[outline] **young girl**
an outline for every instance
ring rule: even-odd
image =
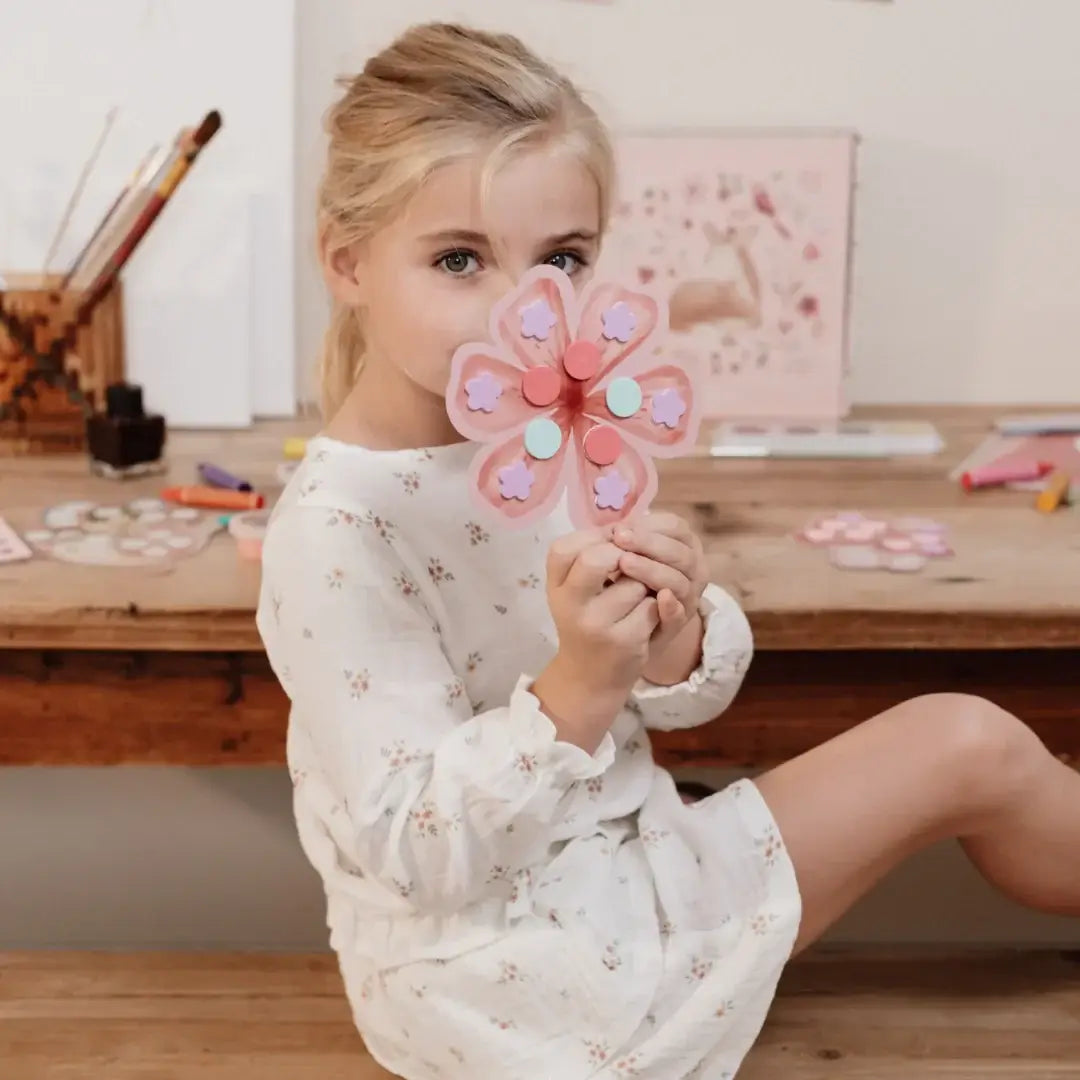
[[[451,427],[442,398],[457,345],[486,337],[489,309],[532,265],[549,262],[583,283],[596,256],[612,198],[612,153],[602,125],[570,84],[513,38],[432,24],[414,29],[368,63],[329,115],[329,160],[321,197],[320,252],[335,306],[323,367],[327,424],[277,507],[266,544],[258,627],[293,707],[287,746],[301,843],[326,886],[329,927],[357,1024],[375,1058],[403,1078],[719,1080],[734,1074],[760,1030],[783,966],[906,855],[943,837],[958,836],[977,867],[1008,895],[1042,909],[1080,913],[1080,778],[1055,760],[1021,722],[982,700],[943,694],[903,704],[801,758],[688,806],[651,756],[646,729],[688,728],[716,718],[733,699],[752,656],[749,627],[734,601],[708,580],[701,544],[680,518],[648,514],[623,527],[572,532],[562,511],[527,534],[492,529],[473,512],[465,480],[473,449]]]

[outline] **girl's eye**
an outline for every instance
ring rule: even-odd
[[[560,251],[552,254],[544,261],[571,276],[587,265],[586,260],[578,253],[571,251]]]
[[[440,257],[437,261],[436,265],[449,275],[462,277],[469,276],[479,269],[479,260],[474,253],[462,250],[455,250]]]

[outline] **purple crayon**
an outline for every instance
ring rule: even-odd
[[[216,487],[242,492],[252,492],[252,485],[221,468],[209,463],[201,463],[196,467],[200,478],[205,484]]]

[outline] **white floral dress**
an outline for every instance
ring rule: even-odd
[[[797,880],[771,815],[752,781],[742,781],[690,807],[683,804],[668,773],[654,765],[646,729],[690,728],[716,717],[733,700],[753,647],[746,618],[726,593],[710,585],[702,602],[707,626],[702,666],[684,683],[667,689],[641,683],[594,755],[560,741],[527,687],[557,649],[543,581],[547,547],[570,527],[560,511],[536,532],[495,532],[476,517],[465,484],[473,443],[419,451],[376,452],[316,438],[275,511],[265,546],[258,624],[273,666],[292,702],[287,748],[300,840],[326,888],[331,947],[336,950],[357,1025],[375,1059],[406,1080],[582,1080],[586,1077],[719,1080],[732,1076],[757,1036],[792,948],[801,914]]]

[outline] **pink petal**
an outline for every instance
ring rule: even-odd
[[[506,362],[489,346],[471,344],[462,347],[454,355],[451,366],[451,375],[446,397],[447,412],[455,428],[467,438],[484,442],[506,434],[536,417],[549,414],[551,409],[538,409],[524,399],[521,388],[523,369]],[[502,391],[491,413],[467,408],[468,395],[466,388],[469,381],[487,372],[501,387]]]
[[[643,455],[629,443],[624,442],[618,458],[610,466],[598,466],[588,460],[582,449],[582,441],[593,421],[581,416],[574,424],[574,455],[576,460],[572,475],[568,478],[570,518],[577,529],[608,525],[645,512],[656,494],[658,486],[656,471],[651,459]],[[596,504],[595,483],[598,478],[613,469],[617,470],[629,484],[629,493],[621,510],[601,509]]]
[[[584,413],[612,425],[622,432],[649,444],[651,454],[662,457],[675,456],[685,451],[687,445],[696,440],[699,420],[693,385],[686,371],[673,365],[664,365],[633,377],[643,392],[643,405],[632,417],[622,418],[613,415],[606,406],[606,388],[599,389],[589,395],[584,404]],[[651,403],[653,396],[667,389],[674,389],[688,406],[675,429],[651,420]]]
[[[562,495],[568,454],[571,446],[568,430],[569,425],[565,411],[561,411],[553,417],[564,431],[563,444],[553,458],[545,460],[534,459],[525,450],[523,433],[516,434],[482,453],[478,453],[473,461],[471,487],[484,506],[500,515],[505,523],[521,527],[547,515],[553,510]],[[498,475],[502,469],[523,461],[535,477],[527,500],[502,498]]]
[[[601,366],[596,376],[585,385],[585,393],[590,393],[608,373],[638,348],[660,323],[660,310],[657,301],[647,294],[633,292],[615,283],[604,283],[593,289],[585,300],[575,337],[596,344],[602,355]],[[627,342],[605,338],[603,315],[620,302],[628,306],[633,317],[634,329]]]
[[[524,275],[516,287],[496,305],[492,315],[492,337],[524,366],[529,367],[545,364],[561,370],[561,359],[570,340],[566,312],[573,302],[572,289],[566,276],[550,266],[534,267]],[[543,341],[522,335],[522,310],[539,300],[545,301],[556,317],[556,322]]]

